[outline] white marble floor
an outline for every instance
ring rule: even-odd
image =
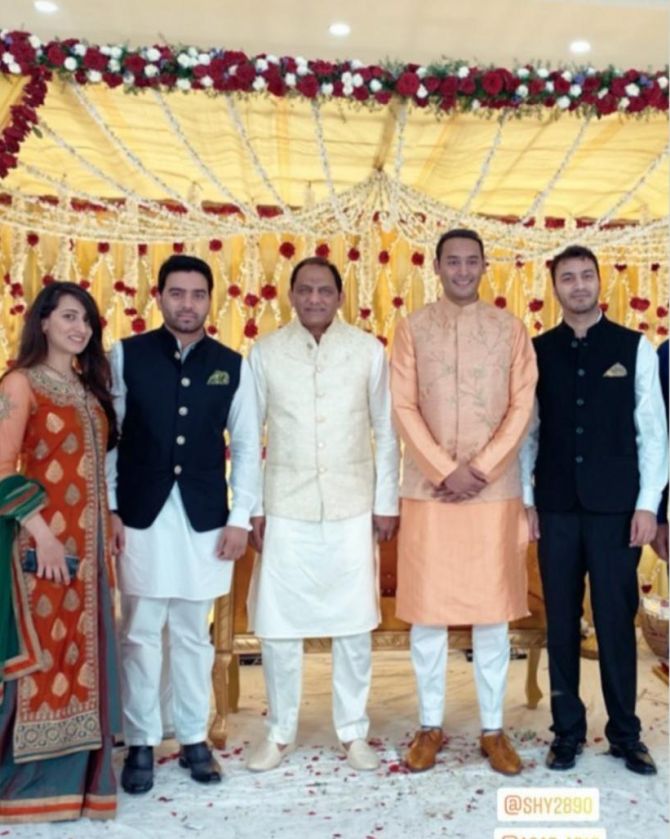
[[[120,796],[118,817],[114,822],[96,823],[87,820],[59,824],[14,826],[0,825],[0,837],[27,837],[31,839],[166,838],[203,836],[207,839],[372,839],[493,838],[495,828],[505,826],[496,817],[496,791],[500,786],[598,787],[600,795],[600,818],[596,825],[607,830],[607,839],[666,839],[670,833],[668,806],[668,690],[650,671],[655,660],[642,640],[639,649],[638,711],[644,725],[644,738],[658,763],[659,775],[649,778],[636,776],[605,752],[603,709],[596,661],[582,661],[583,695],[589,713],[590,727],[588,745],[574,770],[564,773],[549,772],[543,763],[549,738],[548,681],[545,654],[541,662],[540,683],[545,696],[535,712],[524,706],[525,661],[512,661],[506,709],[506,725],[527,767],[517,781],[494,774],[480,755],[477,743],[478,722],[471,668],[460,652],[450,655],[446,725],[449,741],[434,771],[413,776],[404,771],[401,757],[415,727],[416,707],[413,678],[407,653],[376,653],[370,708],[373,742],[383,760],[379,771],[365,774],[352,771],[338,752],[330,718],[330,667],[328,655],[306,655],[304,697],[298,750],[273,772],[255,776],[243,768],[246,751],[263,734],[264,692],[260,667],[243,667],[241,711],[233,716],[229,747],[219,755],[227,777],[221,785],[210,787],[194,784],[176,762],[176,742],[167,740],[161,748],[154,789],[144,797]],[[589,835],[583,823],[580,839]],[[119,769],[124,754],[117,755]]]

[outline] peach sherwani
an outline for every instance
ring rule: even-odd
[[[401,520],[399,537],[397,616],[410,623],[428,625],[493,624],[528,615],[526,570],[527,526],[522,502],[517,454],[532,414],[537,368],[531,341],[521,321],[506,311],[479,301],[460,307],[444,298],[414,313],[397,327],[392,356],[391,371],[394,423],[404,443]],[[487,476],[487,486],[473,500],[455,503],[435,501],[431,492],[461,463],[469,462]]]

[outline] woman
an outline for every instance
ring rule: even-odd
[[[0,719],[0,823],[114,817],[116,808],[116,784],[112,766],[113,734],[121,729],[111,595],[112,569],[108,548],[108,514],[104,481],[105,452],[116,442],[116,424],[108,387],[109,371],[102,347],[100,317],[93,299],[75,283],[56,282],[41,290],[27,316],[16,364],[0,381],[0,566],[11,580],[12,597],[0,614],[10,618],[0,625],[0,653],[5,652]]]

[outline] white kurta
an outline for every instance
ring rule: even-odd
[[[118,561],[118,582],[120,591],[124,594],[153,598],[178,598],[186,600],[210,600],[229,592],[234,568],[233,562],[216,557],[215,549],[220,529],[197,533],[188,521],[177,481],[155,521],[146,529],[125,528],[126,546]],[[229,525],[248,528],[250,514],[258,499],[260,479],[259,422],[253,377],[246,361],[242,360],[239,385],[232,400],[227,422],[227,429],[230,436],[232,505],[227,521]],[[123,346],[120,341],[112,349],[110,356],[114,405],[120,427],[125,415],[126,390],[123,374]],[[116,509],[116,449],[108,454],[107,471],[110,509]],[[195,344],[190,344],[183,353],[184,357]]]
[[[248,598],[250,629],[263,638],[341,637],[371,631],[380,621],[379,603],[378,564],[371,514],[398,515],[398,445],[391,419],[388,365],[380,344],[374,357],[367,383],[367,396],[370,430],[374,437],[375,477],[373,510],[346,519],[310,521],[267,514],[263,554],[256,561]],[[264,421],[269,411],[282,409],[267,400],[268,387],[260,357],[255,347],[249,358],[256,383],[260,416]],[[310,362],[316,368],[319,364],[319,345],[315,344]],[[351,419],[343,418],[342,422],[362,422],[361,416]],[[296,427],[295,435],[302,433],[300,427]],[[297,382],[289,386],[300,387],[302,383]]]

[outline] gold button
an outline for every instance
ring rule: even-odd
[[[177,435],[176,441],[178,445],[184,445],[186,439],[183,435],[179,435],[178,437]]]
[[[181,380],[181,382],[182,386],[187,387],[189,386],[191,382],[189,377],[183,377]]]
[[[183,406],[178,409],[178,411],[179,415],[184,416],[188,415],[188,408],[184,406]]]
[[[176,465],[174,468],[174,474],[178,475],[181,474],[182,471],[182,467],[180,465]]]

